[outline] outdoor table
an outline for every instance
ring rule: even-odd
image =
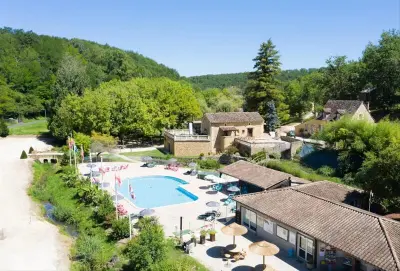
[[[231,244],[227,246],[226,245],[226,250],[233,254],[240,253],[241,251],[237,245]]]
[[[226,262],[226,267],[229,267],[230,265],[230,261],[231,255],[230,254],[226,254],[224,255],[227,261]]]

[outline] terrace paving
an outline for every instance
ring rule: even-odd
[[[231,221],[234,214],[224,206],[222,200],[228,197],[222,192],[212,193],[208,187],[211,183],[193,176],[182,174],[187,171],[187,168],[180,168],[176,172],[164,169],[164,166],[157,166],[153,168],[142,167],[142,163],[129,163],[128,169],[119,171],[122,181],[127,178],[147,176],[152,175],[173,176],[189,182],[182,186],[188,191],[199,197],[198,200],[192,202],[166,206],[154,208],[155,214],[164,228],[166,235],[172,237],[174,232],[179,231],[180,217],[183,217],[183,230],[191,230],[198,236],[202,227],[212,228],[213,222],[205,222],[197,219],[198,215],[202,214],[207,211],[211,211],[213,209],[206,206],[206,202],[213,201],[221,202],[221,216],[215,223],[215,227],[217,231],[215,243],[209,241],[204,245],[197,244],[193,249],[191,255],[210,269],[215,271],[226,270],[247,270],[262,263],[262,257],[248,251],[248,246],[255,241],[259,241],[258,237],[253,234],[249,233],[246,236],[236,237],[236,242],[239,247],[244,248],[247,252],[247,258],[236,263],[230,263],[229,267],[225,266],[226,262],[222,260],[220,253],[220,249],[232,243],[232,236],[227,236],[221,233],[220,229],[227,223],[225,220]],[[266,257],[266,263],[276,270],[290,271],[293,270],[306,270],[305,266],[299,263],[294,259],[286,259],[287,252],[282,252],[276,256]],[[114,195],[114,184],[115,172],[110,172],[105,174],[104,179],[104,189]],[[139,213],[142,208],[139,208],[125,198],[118,201],[131,213]],[[78,166],[82,174],[89,174],[89,169],[84,163]],[[125,163],[102,163],[106,166],[112,166],[124,164]],[[184,241],[189,240],[191,235],[187,234],[182,237]],[[123,182],[122,186],[128,184]]]

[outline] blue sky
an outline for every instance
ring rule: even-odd
[[[333,1],[317,0],[287,0],[283,1],[255,0],[230,1],[226,0],[167,0],[115,1],[91,0],[47,1],[43,0],[31,1],[2,1],[0,12],[0,26],[7,26],[29,30],[39,33],[70,38],[76,37],[135,51],[175,69],[183,76],[250,71],[253,67],[253,60],[261,43],[271,37],[280,52],[283,69],[322,67],[329,56],[346,55],[351,59],[359,58],[368,42],[377,42],[382,31],[400,27],[400,8],[398,0],[337,0]]]

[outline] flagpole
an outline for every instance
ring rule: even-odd
[[[71,150],[71,146],[72,134],[70,138],[69,136],[68,144],[69,150],[69,165],[71,166],[72,165]]]
[[[77,171],[77,167],[76,152],[76,146],[74,143],[74,152],[73,150],[74,158],[75,170],[75,174]]]
[[[101,159],[101,166],[102,172],[101,185],[101,189],[103,189],[103,185],[104,179],[103,180],[105,172],[103,168],[103,157],[101,156],[100,155]]]
[[[115,200],[116,218],[118,221],[118,210],[117,208],[118,204],[117,189],[117,182],[115,178]]]
[[[131,213],[128,213],[129,217],[129,231],[130,235],[129,236],[129,240],[131,240],[132,236],[132,224],[131,217]]]
[[[89,152],[90,162],[90,183],[92,186],[92,161],[91,152]]]

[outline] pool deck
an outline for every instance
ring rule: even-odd
[[[180,168],[176,172],[164,169],[164,166],[157,166],[153,168],[142,167],[142,163],[129,163],[128,169],[119,171],[122,180],[134,177],[140,177],[152,175],[170,176],[179,178],[189,182],[183,186],[186,190],[198,196],[198,200],[191,202],[154,208],[155,214],[164,228],[166,236],[173,236],[173,233],[179,230],[180,217],[183,217],[183,230],[187,230],[194,231],[198,237],[201,227],[213,227],[213,222],[204,223],[206,222],[197,219],[198,215],[202,214],[213,209],[206,206],[206,202],[213,201],[222,203],[220,209],[221,215],[215,222],[215,228],[217,231],[215,242],[207,241],[205,245],[198,244],[192,251],[191,255],[210,269],[215,271],[226,270],[248,270],[262,263],[262,257],[248,251],[248,247],[252,242],[261,240],[253,234],[249,233],[244,236],[236,237],[236,244],[247,251],[247,258],[236,263],[232,263],[227,267],[226,262],[221,259],[220,252],[221,248],[226,246],[232,243],[232,236],[227,236],[221,233],[220,229],[226,224],[232,222],[234,214],[224,206],[222,201],[228,196],[219,192],[214,194],[208,187],[211,182],[199,179],[195,176],[184,175],[188,168]],[[283,252],[276,256],[266,257],[266,264],[275,269],[285,271],[306,270],[305,266],[297,262],[295,259],[286,257],[287,253]],[[104,183],[103,188],[108,191],[111,195],[115,195],[114,186],[115,172],[111,171],[104,175]],[[137,207],[128,200],[124,198],[119,200],[118,203],[123,204],[129,213],[138,213],[143,209]],[[87,174],[90,170],[85,164],[81,164],[79,167],[81,174]],[[103,163],[103,166],[110,166],[126,164],[127,163]],[[186,240],[190,239],[190,235],[186,234],[182,239]],[[123,181],[122,185],[127,185]]]

